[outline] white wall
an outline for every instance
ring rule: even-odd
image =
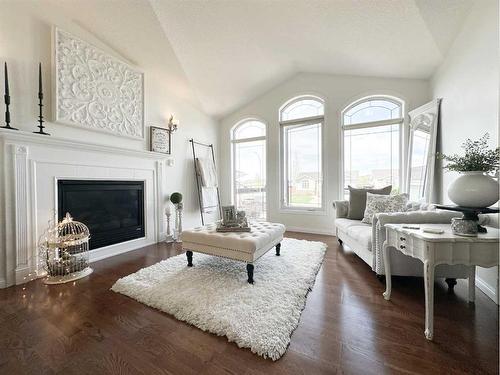
[[[442,98],[441,127],[440,148],[443,153],[450,154],[462,151],[460,147],[466,138],[477,138],[488,132],[491,137],[491,146],[498,146],[499,78],[498,41],[498,2],[494,0],[478,0],[475,4],[465,21],[462,29],[448,53],[444,61],[432,79],[431,84],[433,98]],[[496,300],[498,293],[498,271],[495,267],[488,270],[478,268],[477,275],[478,286]],[[445,172],[437,175],[441,182],[441,198],[443,202],[450,203],[447,194],[447,189],[450,183],[457,177],[456,173]]]
[[[221,120],[220,137],[220,167],[223,204],[231,202],[231,170],[229,133],[232,127],[241,120],[249,117],[261,119],[268,125],[267,142],[267,186],[268,220],[284,223],[289,229],[311,232],[333,234],[334,223],[332,202],[340,197],[340,111],[355,99],[372,94],[386,94],[398,96],[406,100],[407,108],[411,109],[423,104],[430,99],[430,95],[428,82],[423,80],[392,79],[314,74],[300,74],[292,78]],[[325,214],[287,214],[280,212],[279,203],[279,135],[278,110],[287,100],[302,94],[315,94],[325,99],[325,127],[324,131],[325,159],[324,179],[326,186],[326,199],[327,205]]]
[[[216,123],[199,109],[198,103],[179,63],[148,1],[121,0],[117,1],[89,0],[82,1],[70,0],[22,1],[8,0],[2,2],[0,14],[0,62],[8,62],[11,99],[11,113],[12,125],[26,131],[36,131],[37,101],[37,63],[42,61],[45,85],[45,117],[51,119],[51,95],[49,86],[51,70],[51,27],[55,25],[133,64],[145,73],[145,113],[146,135],[150,125],[165,126],[169,113],[174,113],[180,121],[180,128],[173,136],[173,148],[174,166],[167,169],[164,192],[181,191],[185,197],[185,227],[194,226],[200,223],[189,139],[193,137],[206,143],[216,143],[217,137]],[[54,136],[70,139],[87,140],[92,143],[117,146],[132,149],[147,150],[149,142],[148,136],[143,142],[47,122],[47,131]],[[3,71],[0,82],[3,97]],[[3,122],[3,105],[0,114],[0,122]]]

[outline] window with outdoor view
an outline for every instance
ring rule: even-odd
[[[282,179],[282,208],[313,210],[319,210],[323,208],[323,168],[322,145],[322,131],[324,120],[324,101],[315,97],[307,96],[294,99],[284,106],[280,112],[281,142],[282,163],[281,167]]]
[[[353,103],[344,110],[342,118],[343,140],[343,182],[344,194],[348,196],[348,185],[360,188],[364,187],[379,188],[389,185],[393,185],[393,193],[401,190],[402,170],[402,130],[404,118],[403,109],[403,101],[397,98],[376,96],[365,98]]]
[[[244,210],[248,218],[259,220],[266,220],[266,125],[260,121],[254,120],[245,120],[236,125],[232,130],[231,134],[232,152],[232,182],[233,200],[235,205],[238,210]]]

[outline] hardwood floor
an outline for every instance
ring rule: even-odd
[[[329,248],[313,289],[310,293],[298,327],[294,333],[287,353],[278,361],[266,360],[226,340],[178,321],[170,316],[109,290],[116,279],[181,252],[178,246],[159,244],[94,263],[92,275],[75,283],[46,286],[39,280],[23,285],[0,290],[0,374],[263,374],[402,374],[498,374],[498,307],[478,290],[476,305],[466,303],[467,283],[459,280],[454,293],[448,293],[444,280],[438,280],[435,289],[435,340],[431,343],[424,338],[424,289],[422,280],[415,278],[394,278],[391,302],[385,301],[382,296],[384,286],[362,260],[338,245],[335,237],[290,233],[286,236],[326,242]]]

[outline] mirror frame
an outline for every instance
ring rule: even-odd
[[[427,158],[427,169],[426,173],[427,177],[425,182],[424,193],[419,199],[420,202],[430,203],[432,191],[431,191],[435,173],[435,168],[437,140],[437,131],[441,99],[435,99],[428,103],[409,112],[409,136],[407,152],[406,185],[406,193],[410,195],[411,170],[414,132],[418,129],[424,127],[429,130],[430,138],[430,143]],[[430,125],[422,124],[422,118],[430,118]]]

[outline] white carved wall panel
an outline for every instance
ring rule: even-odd
[[[88,129],[109,132],[117,135],[136,138],[144,138],[144,127],[143,74],[124,62],[60,29],[55,28],[54,46],[55,70],[55,107],[56,121]]]

